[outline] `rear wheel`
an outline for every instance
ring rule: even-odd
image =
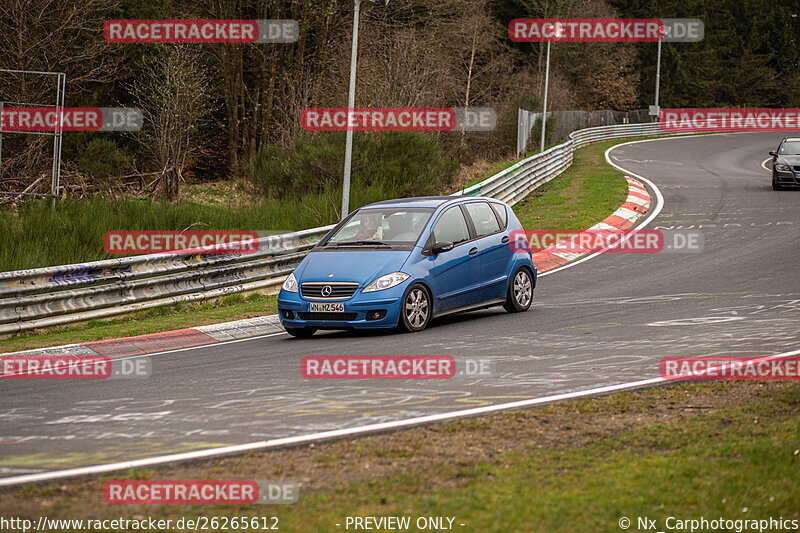
[[[285,331],[292,336],[299,338],[310,338],[316,332],[316,328],[285,328]]]
[[[430,296],[427,290],[422,284],[416,283],[411,286],[402,301],[400,313],[400,325],[402,329],[411,332],[423,331],[431,320],[432,308]]]
[[[510,284],[504,308],[511,313],[526,311],[531,306],[533,295],[533,286],[532,277],[530,271],[524,267],[520,267],[515,274]]]

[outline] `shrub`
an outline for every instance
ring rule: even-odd
[[[374,134],[357,133],[354,138],[351,183],[352,187],[381,189],[388,196],[400,197],[439,194],[450,182],[458,166],[456,161],[445,153],[434,138],[418,132],[383,132]],[[264,196],[275,198],[283,198],[322,193],[341,187],[344,161],[345,133],[336,133],[301,136],[288,151],[272,146],[261,151],[251,160],[248,170],[248,178]]]
[[[102,138],[94,138],[86,146],[78,160],[78,165],[80,169],[94,178],[105,179],[114,176],[118,176],[124,174],[124,170],[129,164],[129,158],[125,152],[119,149],[114,141]]]

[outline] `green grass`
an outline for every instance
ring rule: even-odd
[[[525,229],[568,229],[583,230],[602,220],[615,211],[627,198],[627,184],[622,174],[605,163],[604,154],[608,148],[626,141],[621,139],[588,146],[575,152],[573,163],[562,175],[538,188],[530,195],[513,208]]]
[[[278,516],[281,531],[343,532],[347,516],[421,516],[454,517],[455,531],[530,532],[619,531],[620,517],[632,519],[631,531],[639,531],[637,517],[656,519],[657,531],[666,531],[666,518],[695,519],[800,519],[798,473],[800,466],[800,388],[797,383],[716,383],[675,385],[457,421],[392,433],[186,465],[175,465],[159,471],[132,471],[110,477],[28,487],[4,494],[17,515],[35,519],[45,505],[52,516],[100,518],[151,514],[163,519],[212,513],[216,516]],[[299,502],[284,506],[110,506],[102,504],[102,490],[105,479],[278,479],[302,481]]]
[[[624,177],[605,163],[603,155],[608,147],[624,141],[620,140],[588,146],[577,151],[572,166],[559,177],[539,188],[513,209],[526,229],[585,229],[611,214],[625,200],[627,187]],[[268,314],[276,312],[275,297],[266,297],[262,300],[242,302],[233,301],[227,300],[197,305],[171,306],[136,313],[120,319],[94,321],[76,326],[70,325],[49,329],[43,333],[37,330],[25,333],[0,341],[0,351],[11,351],[78,342],[130,336],[195,326]],[[229,224],[233,229],[238,216],[244,218],[257,211],[225,211],[200,205],[197,212],[219,217],[220,224]],[[154,218],[140,221],[141,224],[155,224],[156,216],[152,211],[146,211]],[[183,213],[188,207],[182,204],[175,208],[175,213]],[[86,220],[87,231],[94,231],[91,224]],[[135,217],[136,209],[132,208],[130,215]],[[307,227],[320,224],[308,222]],[[510,164],[515,162],[504,162],[497,165]],[[102,232],[97,238],[102,239]]]
[[[49,201],[32,200],[21,203],[18,214],[0,210],[0,232],[3,236],[3,245],[0,249],[0,271],[6,271],[85,262],[118,257],[107,254],[103,246],[103,235],[110,230],[211,230],[292,231],[329,224],[337,221],[341,198],[341,190],[333,187],[322,192],[289,199],[266,199],[255,203],[234,208],[228,205],[210,205],[186,200],[176,204],[154,201],[148,198],[105,199],[98,197],[84,200],[70,199],[59,202],[56,212],[52,213]],[[542,217],[563,219],[566,225],[546,228],[572,228],[574,224],[593,223],[603,218],[596,216],[618,199],[623,182],[613,183],[613,177],[619,175],[604,163],[601,150],[621,141],[614,141],[577,151],[575,165],[564,176],[537,191],[521,206],[525,224],[536,223]],[[351,191],[351,207],[355,207],[392,197],[391,185],[375,184],[369,187],[354,187]],[[512,165],[517,161],[506,161],[493,164],[490,176]],[[542,194],[551,191],[558,194]]]
[[[251,160],[247,172],[247,181],[221,187],[199,186],[185,188],[186,199],[176,204],[132,197],[114,199],[97,196],[87,199],[72,198],[59,202],[54,213],[48,200],[29,199],[21,203],[16,211],[0,211],[0,232],[3,236],[3,245],[0,249],[0,271],[6,271],[93,261],[111,258],[104,250],[103,235],[110,230],[221,230],[286,232],[327,225],[340,218],[345,135],[338,133],[331,135],[305,135],[298,137],[291,148],[266,147]],[[437,194],[448,187],[458,166],[457,161],[444,153],[442,146],[436,139],[418,132],[385,132],[372,135],[357,135],[352,172],[349,207],[353,209],[369,203],[392,198]],[[101,143],[100,150],[111,149]]]
[[[51,212],[50,201],[31,200],[22,204],[18,213],[0,211],[0,232],[3,236],[3,245],[0,249],[0,271],[5,271],[83,262],[120,257],[106,254],[103,244],[103,235],[110,230],[222,230],[255,231],[268,230],[288,232],[330,224],[337,220],[341,202],[341,190],[331,190],[322,193],[310,194],[294,199],[270,199],[240,207],[206,205],[188,201],[173,204],[141,198],[105,199],[98,197],[86,200],[70,199],[59,202],[55,213]],[[354,188],[351,192],[351,206],[355,207],[387,198],[391,192],[378,186],[367,188]]]
[[[800,457],[795,454],[800,436],[800,389],[796,386],[774,397],[765,397],[754,403],[724,409],[679,423],[654,424],[579,446],[531,447],[527,452],[503,454],[456,471],[455,478],[468,481],[457,489],[429,488],[429,478],[401,474],[340,487],[333,499],[330,494],[309,494],[300,504],[281,513],[284,523],[292,530],[336,531],[332,524],[343,516],[356,514],[454,516],[472,531],[546,531],[550,532],[599,531],[619,531],[618,521],[623,515],[633,519],[636,532],[636,517],[658,518],[662,529],[666,517],[752,519],[775,517],[800,518],[798,509]]]

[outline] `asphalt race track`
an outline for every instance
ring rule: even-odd
[[[617,384],[658,376],[658,362],[664,356],[766,355],[795,350],[800,344],[800,191],[772,191],[769,172],[760,165],[783,136],[759,133],[675,138],[625,145],[610,152],[613,162],[656,183],[666,202],[649,229],[700,229],[705,245],[700,253],[605,254],[540,279],[531,311],[517,316],[495,309],[442,319],[420,334],[362,334],[323,332],[305,341],[280,334],[233,343],[152,355],[153,374],[149,379],[122,381],[3,381],[0,385],[0,476],[12,476],[98,464],[366,425]],[[421,381],[310,381],[301,377],[300,360],[305,355],[352,355],[445,355],[492,360],[494,373],[490,376]]]

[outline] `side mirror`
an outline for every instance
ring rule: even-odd
[[[454,247],[454,243],[447,241],[442,241],[434,244],[431,249],[432,253],[436,255],[445,252],[452,250]]]
[[[776,156],[778,155],[776,151],[770,151],[769,154],[770,155],[774,157],[778,157]]]

